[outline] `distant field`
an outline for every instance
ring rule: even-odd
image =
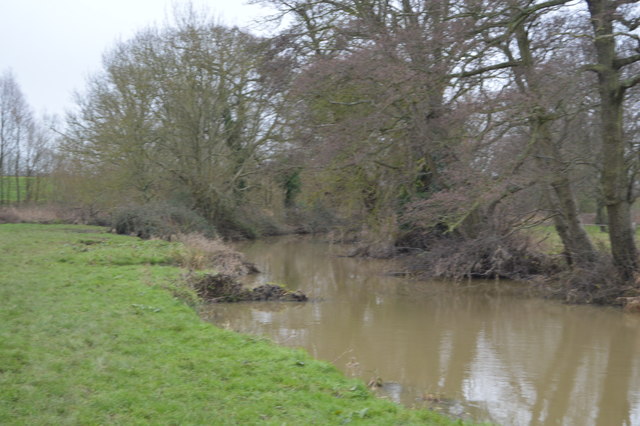
[[[42,202],[47,200],[51,191],[51,185],[49,179],[45,177],[19,177],[17,178],[9,176],[0,176],[0,204],[11,204],[20,201],[24,201],[28,199],[33,202]]]

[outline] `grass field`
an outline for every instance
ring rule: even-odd
[[[537,226],[529,230],[535,241],[539,242],[542,249],[549,254],[557,254],[562,253],[563,249],[561,240],[554,227],[550,225],[546,226]],[[596,225],[584,225],[585,229],[591,240],[595,246],[606,250],[610,247],[609,236],[607,232],[601,232],[600,227]],[[636,229],[636,241],[640,240],[640,227]]]
[[[560,237],[555,229],[553,225],[541,225],[530,229],[529,231],[535,240],[539,242],[543,250],[551,254],[561,253],[563,249],[562,243]],[[600,232],[600,228],[595,225],[586,225],[585,229],[593,243],[597,246],[601,245],[608,246],[608,234],[604,232]]]
[[[325,424],[460,424],[427,411],[411,411],[372,396],[363,383],[344,378],[332,365],[311,359],[305,352],[278,347],[267,341],[222,330],[200,320],[195,311],[171,293],[182,271],[173,265],[177,244],[160,241],[146,241],[103,233],[100,228],[59,225],[0,224],[0,425],[44,424]]]
[[[0,190],[0,204],[9,204],[17,202],[18,200],[23,201],[28,198],[29,191],[31,191],[30,197],[32,202],[40,202],[47,201],[51,190],[51,186],[50,182],[47,178],[37,177],[18,177],[17,182],[15,177],[7,176],[0,176],[0,186],[3,190]]]

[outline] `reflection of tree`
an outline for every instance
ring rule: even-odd
[[[629,398],[631,397],[630,392],[638,391],[638,384],[631,381],[634,369],[634,359],[633,344],[637,335],[634,329],[618,327],[611,333],[606,368],[600,396],[599,410],[596,424],[627,425],[632,425],[630,416],[631,410]]]
[[[258,311],[268,313],[273,313],[282,312],[288,309],[299,309],[303,306],[301,303],[285,302],[256,302],[251,304],[251,310]]]
[[[451,315],[452,320],[445,325],[452,337],[451,352],[448,357],[448,361],[444,370],[444,375],[443,388],[449,388],[462,389],[462,385],[469,371],[469,367],[472,363],[475,357],[478,339],[481,331],[485,326],[484,322],[473,318],[473,311],[469,309],[460,310],[460,315]]]
[[[537,384],[536,398],[531,410],[533,420],[543,419],[543,413],[547,411],[546,415],[547,419],[563,419],[572,396],[572,384],[574,383],[579,363],[576,348],[584,347],[585,341],[576,341],[577,329],[581,325],[574,321],[562,326],[560,337],[555,348],[545,345],[544,349],[553,353],[553,361],[542,367],[545,371],[538,377]]]

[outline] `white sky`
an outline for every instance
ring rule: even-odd
[[[73,91],[82,89],[88,75],[101,69],[101,55],[113,46],[116,40],[127,40],[138,30],[153,24],[162,24],[172,13],[174,4],[181,4],[185,1],[165,0],[0,0],[0,73],[11,69],[29,103],[37,113],[62,114],[73,105]],[[212,15],[226,24],[247,27],[256,18],[265,15],[267,11],[258,6],[245,4],[245,0],[195,0],[191,2],[196,8],[205,7]]]

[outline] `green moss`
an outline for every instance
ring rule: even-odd
[[[191,308],[167,291],[167,284],[176,281],[183,271],[169,265],[172,243],[145,241],[102,233],[101,228],[0,224],[0,308],[0,424],[340,424],[350,422],[369,424],[451,424],[455,422],[427,411],[411,411],[372,396],[362,383],[345,378],[331,365],[311,359],[305,352],[278,347],[263,339],[235,334],[202,322]]]

